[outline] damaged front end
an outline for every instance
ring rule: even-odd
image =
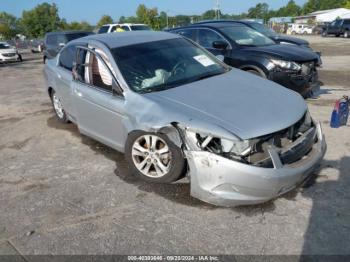
[[[242,140],[222,129],[220,135],[191,128],[178,126],[182,140],[185,146],[184,151],[188,161],[191,186],[191,195],[206,202],[223,206],[232,206],[254,204],[264,202],[291,190],[306,179],[317,166],[323,157],[326,149],[326,145],[320,124],[314,122],[308,112],[296,123],[281,131],[248,140]]]

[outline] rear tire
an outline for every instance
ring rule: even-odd
[[[170,183],[176,181],[182,177],[185,171],[186,163],[181,149],[172,142],[166,135],[141,131],[135,131],[130,133],[126,141],[125,156],[127,162],[131,173],[146,181],[157,183]]]
[[[328,35],[327,31],[323,31],[322,33],[322,37],[327,37]]]
[[[344,38],[349,38],[350,36],[350,32],[348,30],[344,32]]]
[[[67,116],[65,110],[64,110],[59,97],[57,95],[55,91],[56,90],[52,90],[51,95],[51,99],[54,111],[56,115],[56,116],[60,122],[64,123],[68,123],[69,121]]]

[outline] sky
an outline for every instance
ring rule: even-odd
[[[188,15],[195,14],[199,15],[208,10],[214,7],[214,0],[123,0],[125,1],[117,0],[46,0],[46,2],[52,3],[55,2],[59,9],[59,14],[61,18],[66,18],[68,22],[75,21],[80,21],[84,20],[95,25],[102,15],[105,14],[112,16],[114,20],[118,20],[120,16],[130,16],[135,15],[136,8],[140,4],[144,4],[148,7],[157,7],[159,11],[166,11],[170,15],[184,14]],[[275,9],[285,5],[289,0],[220,0],[221,9],[223,13],[238,14],[246,11],[260,2],[267,2],[271,8]],[[28,10],[45,1],[44,0],[0,0],[0,12],[5,11],[19,17],[21,16],[23,10]],[[304,4],[307,0],[295,0],[296,3],[300,5]]]

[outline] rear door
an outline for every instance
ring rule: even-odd
[[[101,56],[102,51],[94,48],[85,49],[78,47],[77,64],[73,70],[74,78],[72,83],[73,93],[72,97],[75,109],[77,113],[77,123],[81,132],[93,138],[118,150],[123,149],[125,141],[126,133],[123,123],[125,116],[124,106],[125,102],[122,91],[117,83],[109,63],[107,55]]]

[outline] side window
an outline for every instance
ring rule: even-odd
[[[48,36],[47,37],[47,45],[57,45],[57,35],[50,35]]]
[[[350,25],[350,20],[344,20],[344,24],[346,25]]]
[[[130,31],[130,28],[127,26],[121,26],[122,29],[126,31]]]
[[[75,73],[75,79],[82,82],[92,86],[96,87],[105,91],[112,91],[112,86],[113,78],[111,74],[106,65],[112,70],[110,64],[106,55],[102,51],[96,50],[96,51],[104,60],[104,62],[97,56],[92,52],[81,49],[79,49],[77,57],[77,69]]]
[[[57,43],[59,44],[63,44],[67,43],[67,40],[65,35],[64,34],[60,34],[58,35],[57,36]]]
[[[116,26],[112,26],[111,30],[109,31],[111,32],[115,32],[117,27]],[[107,29],[107,31],[108,31],[108,30]]]
[[[108,32],[109,26],[103,26],[99,29],[98,33],[100,34]]]
[[[342,24],[342,20],[336,20],[335,25],[336,26],[340,26]]]
[[[222,37],[215,32],[211,30],[205,29],[198,29],[198,43],[202,46],[208,48],[212,48],[212,45],[214,41],[226,41]]]
[[[73,63],[74,57],[75,59],[76,46],[72,45],[70,45],[62,50],[59,57],[59,66],[60,66],[70,71],[72,71]]]
[[[181,30],[176,32],[177,33],[180,35],[185,37],[194,41],[196,41],[196,30],[194,29],[189,29],[185,30]]]

